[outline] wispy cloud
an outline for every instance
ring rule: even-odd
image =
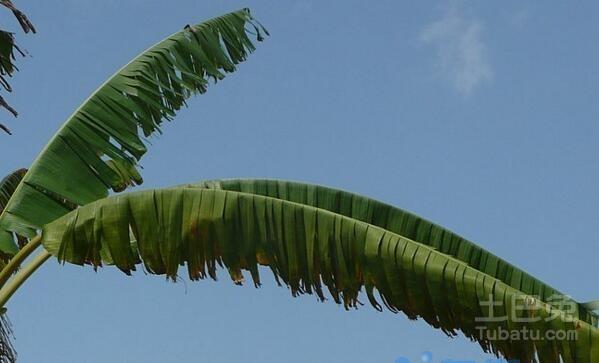
[[[456,7],[452,7],[439,19],[427,25],[420,34],[420,42],[435,47],[437,55],[437,62],[442,76],[448,80],[461,94],[470,95],[480,84],[493,81],[493,72],[492,67],[487,58],[486,46],[482,38],[483,28],[481,21],[475,18],[469,18],[460,13]]]

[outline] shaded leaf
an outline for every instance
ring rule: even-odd
[[[4,6],[13,12],[13,14],[21,26],[24,32],[27,33],[31,32],[36,33],[36,30],[34,26],[25,14],[21,11],[15,7],[11,0],[0,0],[0,5]]]
[[[6,77],[12,77],[15,70],[18,70],[13,62],[15,58],[15,52],[23,56],[26,54],[16,45],[13,33],[4,30],[0,30],[0,85],[7,91],[11,93],[12,89]],[[30,32],[36,33],[36,29],[28,18],[23,12],[16,8],[11,0],[0,0],[0,5],[10,9],[26,34]],[[0,107],[7,109],[16,118],[18,114],[17,111],[4,100],[4,98],[0,96]],[[9,134],[11,134],[10,130],[4,125],[0,123],[0,129]]]
[[[0,213],[2,212],[23,178],[28,169],[21,168],[4,177],[0,182]],[[15,248],[14,242],[15,238],[20,241],[24,241],[23,237],[16,236],[10,232],[0,231],[0,251],[7,251],[8,254],[14,254],[19,249]],[[5,265],[2,261],[1,266]]]

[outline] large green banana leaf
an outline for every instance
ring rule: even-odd
[[[191,186],[159,190],[151,190],[108,197],[84,206],[44,226],[42,236],[43,246],[61,261],[98,266],[109,261],[129,275],[141,260],[147,271],[175,279],[180,265],[186,265],[189,277],[194,280],[210,276],[215,278],[217,265],[225,266],[236,283],[243,282],[242,270],[248,270],[255,284],[260,284],[259,265],[267,265],[278,280],[288,285],[293,294],[315,293],[323,300],[325,287],[335,301],[349,307],[357,306],[359,294],[363,287],[371,304],[380,310],[381,302],[393,312],[401,311],[411,318],[421,317],[450,336],[460,331],[480,344],[484,350],[523,362],[564,362],[589,363],[599,361],[599,330],[588,323],[577,319],[576,314],[547,304],[479,269],[438,249],[377,225],[351,217],[350,205],[343,206],[343,198],[325,200],[334,194],[306,193],[307,197],[281,197],[288,189],[281,188],[277,197],[239,191],[201,188]],[[577,339],[548,340],[537,338],[518,340],[496,340],[480,333],[481,327],[489,331],[512,330],[526,328],[544,332],[555,330],[577,332]],[[485,315],[485,303],[492,296],[503,304],[492,307],[494,316],[507,316],[503,321],[478,321]],[[525,300],[536,309],[520,310],[516,317],[505,313],[515,308],[516,301]],[[316,198],[323,200],[310,199],[312,204],[328,205],[328,209],[289,200]],[[131,243],[130,232],[134,235],[135,243]],[[333,212],[336,208],[345,214]]]
[[[69,118],[37,157],[0,216],[0,251],[11,255],[16,249],[12,232],[31,238],[41,226],[67,213],[72,205],[83,205],[108,195],[108,190],[121,191],[130,185],[142,183],[141,178],[136,169],[136,163],[147,150],[142,139],[159,130],[163,120],[170,120],[192,94],[205,92],[210,80],[218,81],[235,69],[235,65],[245,60],[254,47],[248,36],[252,33],[261,41],[263,29],[253,20],[247,8],[192,26],[188,26],[148,49],[120,70],[90,96]]]

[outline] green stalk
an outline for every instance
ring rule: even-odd
[[[4,308],[5,305],[10,298],[23,283],[52,255],[44,249],[44,250],[37,255],[33,260],[20,270],[11,281],[0,289],[0,307]]]
[[[41,244],[41,236],[39,235],[32,239],[16,254],[13,257],[4,268],[0,272],[0,288],[2,288],[13,274],[20,266],[26,258],[30,256]]]

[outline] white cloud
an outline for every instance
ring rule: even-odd
[[[424,43],[435,47],[437,54],[437,62],[442,76],[448,80],[460,92],[465,95],[470,95],[480,84],[493,81],[493,71],[486,54],[486,46],[482,39],[483,24],[477,19],[467,18],[460,14],[456,8],[452,7],[444,14],[442,18],[427,25],[420,34],[420,41]]]

